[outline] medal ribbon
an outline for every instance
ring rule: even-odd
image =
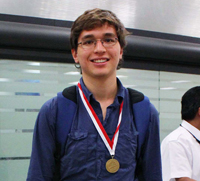
[[[122,116],[123,100],[120,106],[119,116],[118,121],[117,127],[114,135],[111,141],[107,134],[98,117],[84,94],[81,86],[79,82],[78,84],[79,92],[84,105],[93,122],[94,125],[102,139],[108,150],[111,156],[115,155],[115,151],[118,139],[120,123],[121,123]]]

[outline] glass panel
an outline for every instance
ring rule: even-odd
[[[73,64],[50,63],[27,61],[4,60],[0,60],[0,174],[2,180],[11,181],[20,181],[25,180],[28,168],[31,151],[33,129],[37,115],[43,103],[57,94],[57,92],[61,91],[66,87],[77,84],[81,76]],[[125,87],[129,87],[142,92],[147,95],[160,113],[160,119],[161,141],[170,132],[179,126],[181,122],[181,117],[180,113],[181,107],[180,100],[185,91],[194,86],[199,85],[200,75],[165,72],[143,70],[127,69],[123,68],[117,71],[117,75],[120,79]]]
[[[179,126],[181,122],[181,98],[186,91],[192,87],[196,86],[200,86],[199,79],[200,81],[200,75],[188,74],[178,73],[164,72],[160,72],[160,107],[160,119],[161,137],[161,141],[168,134]]]

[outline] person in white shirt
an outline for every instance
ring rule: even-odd
[[[183,95],[181,103],[182,109],[181,107],[182,122],[180,126],[175,130],[168,135],[162,142],[161,146],[162,166],[163,181],[200,181],[200,86],[197,86],[190,89]]]

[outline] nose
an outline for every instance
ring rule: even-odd
[[[99,39],[95,41],[97,42],[96,43],[94,48],[94,52],[97,53],[104,53],[106,50],[104,46],[102,41]]]

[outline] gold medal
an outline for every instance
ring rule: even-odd
[[[112,158],[113,159],[109,159],[106,163],[106,167],[107,171],[111,173],[115,173],[119,170],[120,166],[120,165],[118,161],[116,159]]]

